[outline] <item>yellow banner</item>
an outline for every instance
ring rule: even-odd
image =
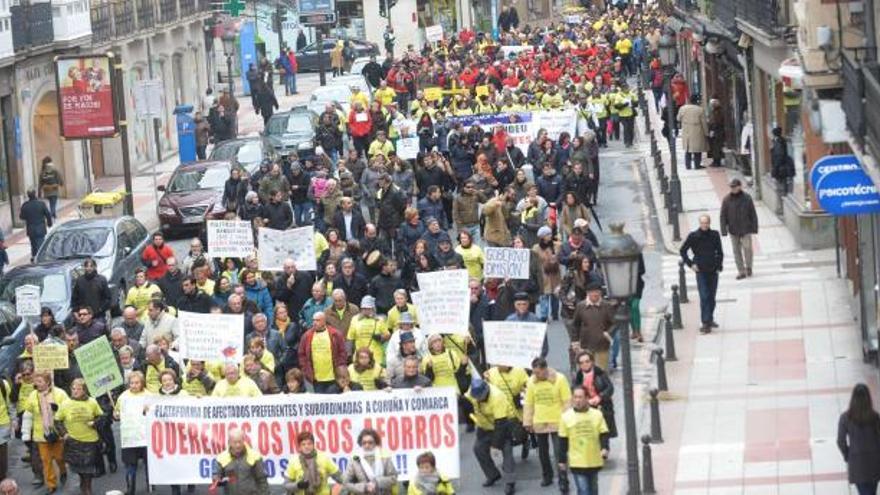
[[[68,369],[69,366],[67,346],[60,344],[46,344],[45,343],[33,347],[33,361],[36,370],[45,370]]]

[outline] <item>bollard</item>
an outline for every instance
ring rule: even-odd
[[[643,461],[643,478],[642,493],[651,494],[656,493],[653,474],[652,452],[650,444],[652,438],[648,435],[642,435],[643,451],[642,450]]]
[[[658,161],[656,157],[659,153],[659,149],[657,145],[657,141],[653,135],[652,134],[650,139],[651,145],[651,151],[650,151],[652,156],[655,157],[655,167],[658,167],[657,162]]]
[[[678,291],[678,285],[674,284],[672,287],[672,316],[671,314],[672,322],[672,328],[677,329],[682,329],[683,327],[681,314],[680,301],[680,297]]]
[[[657,381],[657,388],[661,391],[668,391],[668,385],[665,367],[665,360],[663,356],[664,352],[663,350],[658,348],[653,351],[656,355]]]
[[[670,197],[669,193],[668,180],[664,174],[660,179],[660,183],[661,193],[663,201],[663,206],[668,209],[670,204]]]
[[[667,361],[677,361],[674,340],[672,319],[672,315],[668,313],[664,314],[665,323],[664,327],[665,329],[664,341],[665,339],[665,352]]]
[[[681,304],[685,304],[689,302],[687,294],[687,281],[685,269],[685,264],[683,260],[679,262],[679,299]]]
[[[651,429],[650,439],[652,443],[663,443],[661,423],[660,420],[660,411],[658,395],[659,395],[659,389],[653,388],[649,390],[650,398]]]
[[[670,197],[671,205],[669,213],[670,223],[672,224],[673,234],[673,241],[680,241],[681,239],[679,217],[679,205],[675,198],[673,193],[670,191]]]

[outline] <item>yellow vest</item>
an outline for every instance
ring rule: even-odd
[[[249,446],[245,445],[245,451],[244,455],[245,461],[249,466],[254,466],[256,463],[261,461],[261,456],[252,450]],[[227,467],[232,461],[233,457],[228,448],[216,457],[217,463],[223,468]]]
[[[315,460],[321,481],[321,485],[317,490],[312,492],[316,495],[330,495],[331,492],[327,482],[328,478],[339,471],[338,467],[328,455],[318,451]],[[303,479],[304,473],[304,468],[300,461],[300,455],[294,455],[289,460],[287,469],[285,473],[286,478],[295,482]],[[293,493],[296,495],[305,495],[306,491],[297,489]]]
[[[515,417],[514,407],[506,395],[500,390],[492,384],[487,384],[489,388],[489,394],[485,401],[477,401],[471,394],[470,389],[465,396],[473,405],[474,410],[470,417],[474,422],[477,427],[487,431],[493,431],[495,421],[497,420]]]
[[[373,339],[373,336],[380,335],[386,338],[390,337],[390,333],[384,320],[376,317],[368,317],[358,314],[353,317],[348,329],[347,340],[352,341],[353,345],[355,351],[363,347],[367,347],[372,351],[373,357],[377,363],[384,363],[384,352],[383,343]]]

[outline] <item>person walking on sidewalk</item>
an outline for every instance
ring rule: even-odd
[[[716,295],[719,275],[723,268],[723,251],[719,232],[710,228],[710,216],[705,214],[700,216],[698,229],[690,233],[680,248],[680,255],[685,264],[695,271],[700,299],[701,325],[700,331],[704,334],[711,332],[711,328],[718,326],[714,319],[714,312],[716,304]],[[693,253],[693,259],[688,255],[689,250]]]
[[[21,205],[19,217],[25,224],[26,228],[26,232],[30,242],[31,250],[31,261],[32,263],[47,234],[47,229],[53,225],[53,219],[49,209],[44,202],[38,199],[35,190],[28,190],[27,193],[28,200]]]
[[[847,465],[849,483],[856,484],[857,494],[862,495],[876,495],[878,484],[880,480],[880,414],[873,408],[869,389],[864,383],[858,383],[853,389],[848,410],[841,414],[838,425],[837,445]]]
[[[49,209],[53,218],[57,219],[57,213],[56,209],[59,196],[59,190],[64,184],[63,178],[50,157],[47,156],[42,159],[42,167],[39,179],[39,184],[42,196],[48,200],[49,204]]]
[[[796,173],[794,163],[792,158],[788,152],[788,144],[785,138],[780,127],[776,127],[772,130],[773,140],[771,150],[771,176],[777,181],[777,187],[780,197],[785,195],[792,191],[792,180]]]
[[[736,279],[740,280],[748,276],[752,276],[752,261],[753,257],[752,240],[752,235],[758,233],[758,222],[756,210],[751,196],[742,190],[742,184],[739,178],[735,178],[729,182],[730,193],[723,199],[720,214],[720,229],[722,237],[730,234],[731,243],[738,272]]]
[[[708,134],[708,126],[705,115],[702,108],[699,104],[700,100],[699,95],[692,95],[690,102],[679,109],[677,116],[677,120],[680,125],[682,138],[682,143],[685,153],[685,166],[690,171],[692,162],[695,169],[701,169],[702,152],[707,151],[707,146],[706,137]]]

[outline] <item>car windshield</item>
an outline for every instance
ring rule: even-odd
[[[63,229],[54,231],[44,242],[38,261],[43,262],[55,260],[94,257],[106,257],[114,254],[115,244],[115,237],[112,228],[96,228]]]
[[[262,149],[261,144],[257,141],[240,143],[234,143],[227,145],[220,145],[212,151],[211,158],[217,160],[232,160],[233,158],[239,163],[252,163],[262,161]]]
[[[225,167],[218,167],[213,167],[195,170],[189,170],[177,173],[171,181],[168,187],[169,192],[180,192],[191,191],[201,189],[223,189],[226,181],[229,175],[229,170]]]
[[[66,303],[70,297],[65,275],[56,273],[50,273],[43,275],[31,274],[0,280],[0,299],[7,301],[14,301],[16,288],[25,285],[35,285],[41,288],[41,295],[40,300],[44,303]]]
[[[323,90],[313,92],[311,99],[312,103],[320,103],[322,104],[334,101],[341,103],[347,103],[351,96],[351,89],[347,86],[331,86],[323,88]]]
[[[299,112],[273,117],[269,122],[267,130],[270,135],[292,134],[296,136],[308,137],[314,134],[310,117],[308,113]]]

